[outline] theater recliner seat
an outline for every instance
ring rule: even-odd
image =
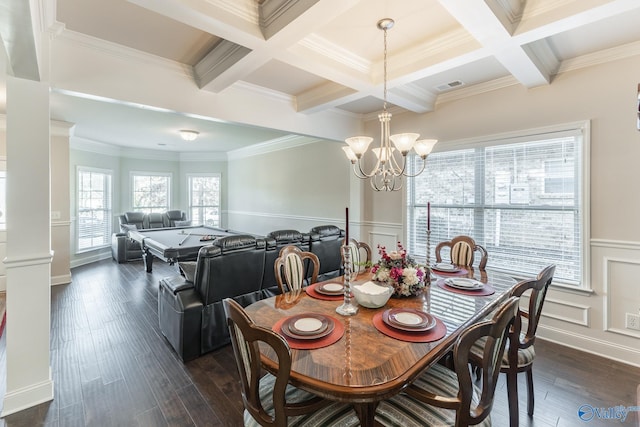
[[[119,220],[120,232],[112,234],[112,244],[111,248],[112,254],[112,258],[119,263],[124,263],[133,260],[142,258],[142,250],[139,243],[133,240],[128,237],[128,231],[132,229],[144,229],[174,227],[176,220],[186,220],[186,215],[183,211],[173,210],[162,213],[156,213],[146,214],[142,212],[126,212],[119,216]]]
[[[313,227],[310,232],[310,242],[309,251],[313,253],[318,257],[320,264],[320,273],[318,277],[318,281],[323,281],[342,275],[342,269],[341,246],[345,235],[343,230],[336,226],[330,225]]]
[[[227,344],[230,340],[222,303],[223,298],[232,298],[244,307],[269,295],[262,290],[262,284],[265,265],[266,240],[249,235],[233,235],[218,239],[210,245],[202,247],[199,251],[192,282],[182,275],[162,279],[159,284],[158,310],[160,329],[181,359],[187,361]]]

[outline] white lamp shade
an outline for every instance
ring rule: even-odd
[[[416,142],[413,148],[420,157],[424,157],[430,154],[435,145],[439,141],[436,139],[423,139],[425,140],[420,140]]]
[[[362,156],[367,149],[369,145],[373,140],[373,138],[364,136],[358,136],[354,137],[348,138],[345,141],[349,146],[354,154],[358,157]]]
[[[392,147],[389,150],[385,149],[377,148],[373,148],[372,150],[376,156],[381,162],[385,162],[389,160],[389,157],[393,155],[393,153],[396,149]]]
[[[346,156],[350,161],[355,162],[357,161],[357,158],[355,154],[352,149],[348,146],[343,146],[342,148],[344,151],[346,155]]]
[[[410,151],[420,134],[414,133],[403,133],[401,134],[391,135],[390,138],[395,146],[403,155]]]

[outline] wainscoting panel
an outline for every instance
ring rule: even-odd
[[[603,329],[607,332],[624,335],[636,338],[640,338],[640,330],[633,330],[625,328],[626,313],[640,315],[640,288],[638,278],[640,278],[640,259],[631,259],[612,257],[604,257],[602,262],[603,264],[603,311],[604,315],[603,322]]]
[[[582,326],[588,327],[590,326],[589,315],[589,306],[550,298],[546,298],[542,315],[544,317],[558,320]]]

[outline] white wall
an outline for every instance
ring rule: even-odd
[[[253,154],[229,160],[229,228],[264,235],[271,231],[281,229],[295,229],[302,232],[307,232],[313,227],[319,225],[334,225],[345,228],[345,211],[350,199],[350,179],[349,164],[345,158],[340,144],[328,141],[319,141],[289,149]]]
[[[545,306],[539,336],[564,344],[640,366],[640,332],[624,328],[625,312],[640,313],[640,224],[638,217],[640,202],[635,186],[640,155],[640,133],[637,129],[637,87],[640,80],[640,55],[604,64],[563,73],[557,76],[551,85],[530,89],[515,85],[438,105],[435,112],[421,115],[405,114],[393,116],[392,132],[409,129],[440,140],[435,151],[446,149],[447,142],[468,138],[536,128],[555,124],[591,120],[591,207],[591,253],[586,265],[589,274],[588,286],[591,292],[576,292],[555,288],[550,291]],[[381,238],[394,233],[403,236],[404,215],[402,194],[374,194],[367,191],[365,198],[366,233],[372,238]],[[375,134],[378,123],[370,122],[367,127],[367,134]]]

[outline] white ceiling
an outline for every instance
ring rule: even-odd
[[[372,119],[382,106],[383,34],[375,25],[380,18],[393,18],[396,24],[388,33],[389,102],[394,115],[405,111],[416,115],[435,110],[443,102],[504,85],[517,84],[529,89],[552,84],[557,74],[640,52],[640,0],[345,0],[129,0],[44,0],[43,15],[56,11],[44,31],[52,34],[51,82],[52,86],[52,119],[75,123],[75,137],[126,147],[176,151],[226,152],[298,133],[320,138],[339,139],[339,131],[329,129],[327,117],[339,117],[361,129],[363,121]],[[156,60],[161,68],[171,64],[182,70],[194,92],[171,93],[172,88],[132,83],[125,93],[102,84],[88,57],[114,56],[114,52],[126,52],[127,65],[143,64],[151,82],[154,74],[148,69]],[[210,100],[230,104],[241,96],[246,114],[226,112],[223,105],[210,110],[192,105],[205,92]],[[92,71],[84,78],[65,82],[63,68],[73,63]],[[201,133],[197,140],[187,144],[179,140],[176,129],[194,129]],[[270,110],[283,119],[270,130],[264,117]],[[6,29],[1,33],[10,58],[15,50]],[[65,49],[69,39],[84,50]],[[158,100],[158,93],[166,93],[172,100]],[[453,89],[446,86],[455,81],[463,83]],[[86,57],[76,52],[90,52]],[[13,0],[0,0],[5,5]]]

